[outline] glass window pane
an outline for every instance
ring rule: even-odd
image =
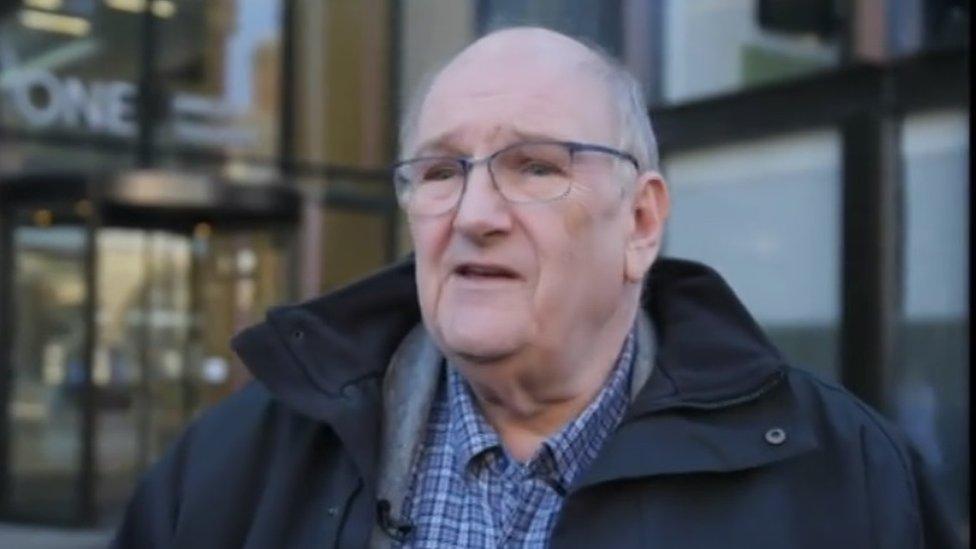
[[[304,0],[295,3],[295,65],[302,68],[295,73],[294,112],[299,113],[295,118],[294,157],[307,162],[320,162],[369,168],[388,165],[393,157],[393,109],[396,90],[391,83],[393,58],[401,50],[392,48],[390,42],[395,36],[389,30],[394,2],[324,2],[320,0]],[[442,40],[445,28],[436,26],[436,31],[425,34],[422,39],[430,43]],[[431,2],[410,2],[401,9],[406,10]]]
[[[901,370],[896,374],[895,416],[931,466],[957,515],[963,519],[968,538],[969,507],[968,503],[969,331],[969,232],[968,113],[964,111],[921,114],[909,117],[904,121],[902,147],[905,170],[905,251],[904,318],[900,341],[902,353]]]
[[[830,2],[805,2],[809,6],[819,6],[815,9],[796,11],[778,9],[768,23],[760,24],[760,2],[753,0],[666,0],[662,20],[664,41],[663,79],[663,102],[670,103],[735,91],[769,82],[786,79],[835,66],[839,61],[838,43],[826,33],[806,32],[799,33],[783,30],[807,27],[812,29],[833,9]]]
[[[184,373],[188,350],[188,341],[192,319],[190,295],[191,255],[191,242],[188,236],[162,232],[153,232],[148,235],[147,272],[142,291],[146,292],[143,321],[145,325],[141,334],[145,338],[149,397],[148,404],[150,429],[147,452],[151,462],[161,455],[182,430],[186,417]]]
[[[900,0],[887,2],[886,25],[888,46],[892,57],[914,55],[924,50],[961,49],[968,47],[970,8],[968,1],[958,0]]]
[[[79,480],[84,379],[87,360],[85,345],[88,329],[85,312],[88,297],[85,282],[86,234],[83,226],[51,224],[51,210],[36,210],[30,214],[36,226],[15,227],[13,238],[13,303],[15,314],[12,347],[12,383],[9,408],[10,436],[10,482],[9,503],[11,511],[18,516],[45,521],[75,521],[80,517]]]
[[[483,0],[478,3],[478,34],[482,34],[495,28],[525,25],[535,25],[550,28],[598,44],[612,55],[619,55],[622,49],[621,38],[621,3],[602,0],[538,0],[531,2],[520,0]]]
[[[171,7],[158,14],[156,31],[158,36],[156,69],[164,96],[165,114],[157,133],[160,147],[171,150],[184,148],[267,158],[273,157],[278,143],[281,23],[281,2],[277,0],[254,1],[230,0],[203,2],[196,0],[174,0],[165,4]]]
[[[386,264],[386,238],[389,219],[384,212],[333,207],[329,207],[324,214],[323,291],[333,290],[382,267]]]
[[[161,454],[184,426],[186,416],[184,375],[192,317],[190,309],[190,237],[165,232],[130,229],[101,229],[98,235],[98,265],[96,281],[98,285],[97,338],[92,372],[96,393],[96,464],[98,472],[97,501],[100,511],[110,514],[118,512],[130,495],[138,474]]]
[[[474,38],[476,11],[476,3],[472,0],[428,0],[420,2],[405,0],[399,0],[401,15],[400,43],[398,48],[399,56],[398,60],[401,74],[400,80],[399,101],[403,111],[422,82],[424,77],[442,64]]]
[[[192,292],[194,321],[189,337],[187,382],[190,386],[187,405],[189,415],[194,415],[234,392],[251,379],[250,374],[227,344],[234,334],[264,318],[268,308],[288,302],[294,298],[294,285],[289,276],[292,253],[290,248],[293,236],[289,228],[269,226],[234,229],[223,229],[202,223],[197,226],[192,244],[193,264],[191,270],[194,286],[185,289]],[[160,441],[174,434],[174,430],[170,429],[160,436]],[[165,371],[165,357],[160,357]]]
[[[129,496],[139,469],[138,456],[143,441],[137,403],[141,399],[142,371],[141,364],[145,351],[142,332],[145,271],[144,255],[146,246],[143,231],[102,228],[97,235],[97,270],[96,345],[93,366],[93,381],[96,388],[96,417],[95,444],[97,479],[96,499],[99,510],[111,513]]]
[[[795,365],[837,380],[839,373],[837,365],[840,287],[838,278],[841,228],[840,195],[841,182],[839,133],[832,131],[819,131],[724,146],[672,155],[665,159],[664,167],[672,198],[672,213],[667,230],[664,254],[699,260],[718,270],[778,346]]]
[[[139,75],[140,28],[138,15],[109,8],[106,3],[91,1],[46,2],[51,7],[35,7],[27,3],[4,10],[0,16],[0,122],[4,127],[27,130],[33,133],[56,134],[83,138],[93,136],[125,141],[135,138],[136,83]]]

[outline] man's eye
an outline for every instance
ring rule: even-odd
[[[422,179],[425,181],[440,181],[450,179],[456,177],[459,173],[458,167],[453,165],[440,165],[431,167],[424,171]]]
[[[530,161],[525,163],[524,163],[520,170],[523,175],[537,177],[541,177],[560,174],[561,170],[555,166],[546,162],[536,161]]]

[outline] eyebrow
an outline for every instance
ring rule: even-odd
[[[421,143],[413,152],[409,157],[420,157],[437,152],[452,152],[461,153],[460,149],[450,144],[452,140],[456,139],[458,132],[457,130],[452,130],[440,134]]]

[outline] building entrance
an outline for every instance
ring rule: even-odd
[[[3,417],[0,453],[0,480],[3,515],[18,520],[66,524],[113,523],[142,471],[162,454],[190,419],[246,382],[249,376],[226,345],[234,332],[259,319],[270,305],[292,299],[293,255],[291,245],[299,209],[298,192],[280,185],[245,186],[156,172],[142,172],[100,177],[71,175],[22,177],[0,183],[2,241],[0,273],[0,373]]]

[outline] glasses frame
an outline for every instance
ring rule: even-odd
[[[491,183],[500,196],[508,202],[517,204],[532,203],[541,203],[558,200],[566,196],[572,188],[572,182],[562,194],[548,199],[524,201],[513,200],[506,196],[497,183],[495,174],[491,168],[493,159],[515,148],[530,145],[558,145],[566,148],[571,160],[580,152],[597,152],[607,154],[630,163],[640,172],[639,161],[631,154],[621,150],[604,145],[571,141],[549,140],[525,140],[512,143],[482,158],[476,158],[460,156],[420,156],[396,162],[391,166],[390,170],[399,204],[408,214],[423,216],[437,216],[442,215],[456,208],[464,194],[471,172],[475,166],[484,163],[488,171]],[[401,167],[424,161],[438,161],[436,160],[457,162],[460,166],[462,175],[461,189],[457,199],[453,205],[438,213],[420,214],[410,212],[405,201],[401,199],[401,191],[397,181],[396,173]]]

